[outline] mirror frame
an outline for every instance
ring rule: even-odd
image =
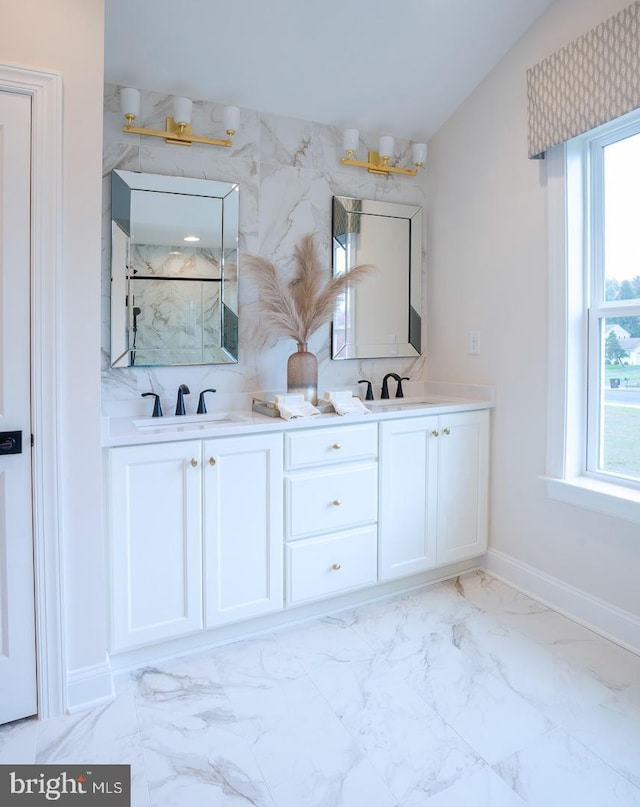
[[[239,183],[152,174],[115,169],[111,173],[111,210],[112,228],[111,263],[111,366],[115,368],[135,366],[177,366],[189,364],[215,364],[238,363],[238,297],[237,286],[239,211]],[[216,280],[220,287],[220,301],[219,344],[220,361],[187,361],[140,363],[133,361],[131,344],[135,315],[131,304],[130,284],[132,279],[130,268],[131,196],[133,191],[152,191],[190,197],[206,197],[220,200],[222,209],[220,225],[222,236],[220,248],[220,278]],[[225,274],[226,265],[234,267],[236,274],[233,284]],[[179,352],[181,348],[166,347],[166,351]],[[203,280],[200,275],[193,280]]]
[[[344,233],[349,217],[358,216],[377,217],[406,220],[408,224],[408,246],[407,287],[408,291],[406,329],[404,329],[404,340],[388,343],[381,337],[379,342],[365,345],[348,342],[346,319],[342,317],[344,325],[340,325],[335,315],[332,323],[331,346],[331,357],[335,360],[380,358],[403,358],[420,356],[422,351],[422,257],[423,211],[422,206],[338,196],[334,196],[332,208],[332,262],[334,275],[341,271],[336,258],[338,249],[345,249],[338,240]],[[348,303],[353,307],[357,306],[359,283],[347,289]],[[381,312],[380,308],[375,312],[365,312],[365,316],[374,317],[380,322]],[[376,283],[376,274],[375,270],[363,283]],[[394,327],[385,329],[382,322],[379,333],[396,332]],[[386,298],[385,289],[381,288],[379,297],[382,301]],[[349,232],[360,233],[360,222]],[[367,256],[366,262],[375,264],[375,260]],[[354,266],[346,266],[347,273]]]

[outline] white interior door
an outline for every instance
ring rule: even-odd
[[[0,724],[37,713],[31,473],[30,318],[30,197],[31,97],[16,93],[0,92]]]

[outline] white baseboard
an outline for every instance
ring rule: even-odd
[[[640,654],[640,618],[591,595],[495,549],[489,549],[481,564],[482,568],[497,578],[564,615],[635,653]]]
[[[114,696],[113,679],[109,660],[107,656],[102,663],[70,671],[67,676],[67,713],[73,713],[86,710],[112,700]]]

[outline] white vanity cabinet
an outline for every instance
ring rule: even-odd
[[[379,573],[381,582],[418,573],[432,568],[479,555],[487,550],[489,415],[487,409],[442,415],[408,418],[386,421],[380,424],[380,511],[379,534]]]
[[[110,448],[108,455],[112,613],[112,651],[121,651],[270,612],[282,608],[282,435],[270,434]]]
[[[433,569],[471,560],[486,551],[489,465],[489,410],[473,406],[431,413],[426,409],[352,419],[336,417],[289,424],[257,421],[228,433],[219,427],[194,437],[162,441],[141,443],[142,435],[131,434],[132,444],[113,445],[106,450],[110,564],[111,652],[125,655],[146,645],[170,641],[178,653],[182,645],[193,647],[200,631],[239,636],[254,625],[286,621],[312,603],[386,583],[400,591],[403,578],[422,574],[431,580]]]
[[[295,605],[375,583],[377,579],[378,443],[376,423],[362,423],[289,432],[285,432],[285,484],[286,600],[288,605]]]
[[[281,496],[282,486],[282,436],[278,434],[232,437],[205,441],[204,446],[204,597],[205,627],[211,627],[279,610],[283,607],[282,518]]]
[[[203,624],[202,599],[202,522],[201,449],[199,441],[168,443],[112,448],[108,453],[109,508],[111,584],[111,645],[113,650],[122,650],[183,635],[200,629]]]

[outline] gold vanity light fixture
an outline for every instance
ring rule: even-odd
[[[412,160],[414,168],[405,168],[389,165],[390,160],[394,152],[394,138],[390,136],[380,136],[378,151],[368,151],[368,161],[359,161],[354,158],[358,148],[359,140],[359,131],[355,129],[345,129],[343,143],[346,156],[340,159],[340,164],[358,167],[367,168],[370,173],[386,175],[393,173],[413,176],[417,175],[419,169],[423,167],[426,161],[427,147],[426,143],[414,143],[412,149]]]
[[[191,123],[193,103],[191,99],[183,97],[174,97],[174,117],[166,117],[166,130],[160,130],[134,126],[133,123],[140,112],[140,91],[133,88],[121,88],[120,93],[120,104],[126,123],[123,127],[124,132],[149,136],[162,137],[169,143],[191,146],[192,142],[218,146],[232,147],[232,137],[236,132],[239,124],[240,112],[237,106],[229,106],[225,108],[224,117],[227,139],[218,139],[193,135]]]

